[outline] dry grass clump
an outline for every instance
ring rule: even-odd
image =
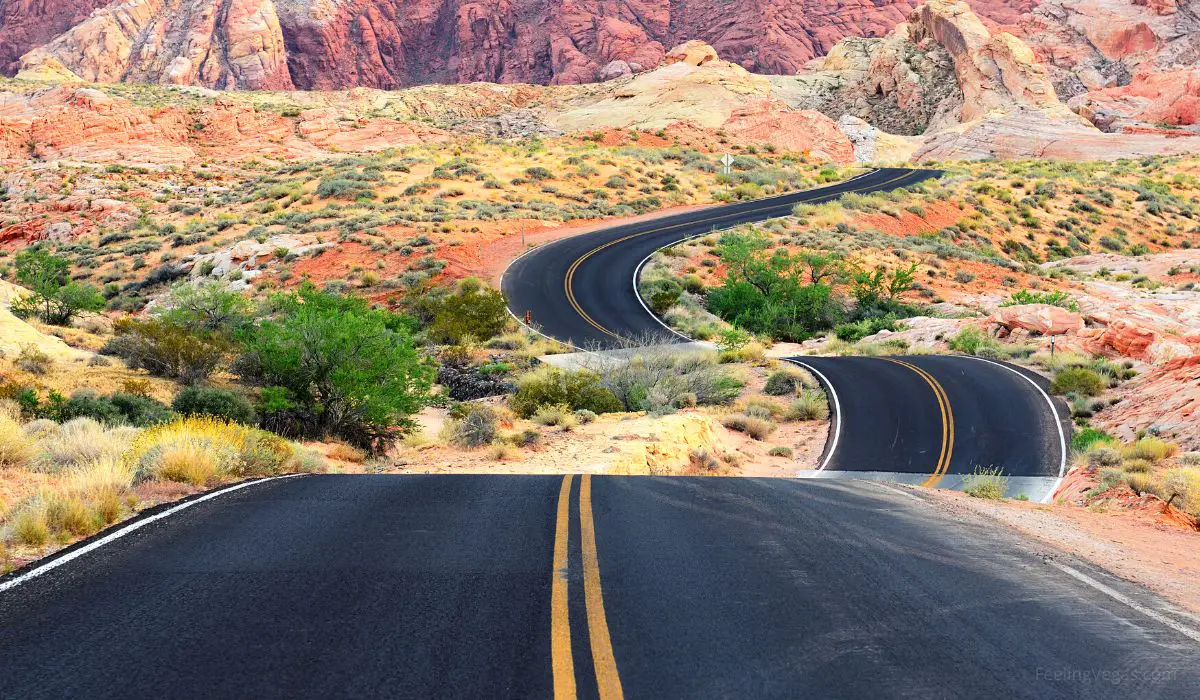
[[[35,456],[33,440],[24,432],[19,422],[6,410],[0,410],[0,469],[19,468],[26,468]]]
[[[1138,459],[1156,463],[1174,455],[1178,450],[1177,446],[1155,437],[1146,437],[1122,448],[1122,456],[1127,460],[1134,460]]]
[[[535,423],[545,426],[557,426],[565,430],[571,430],[578,424],[578,420],[571,408],[566,405],[555,405],[543,406],[536,411],[532,418]]]
[[[358,449],[344,443],[334,443],[329,448],[326,453],[329,458],[338,461],[359,464],[363,463],[366,458],[366,453]]]
[[[84,417],[73,419],[61,425],[55,430],[45,426],[34,429],[41,437],[36,442],[37,454],[33,465],[39,471],[54,473],[82,466],[98,459],[120,455],[140,431],[135,428],[125,427],[107,428],[96,420]]]
[[[828,419],[830,410],[828,401],[824,392],[817,389],[804,389],[789,407],[786,415],[789,420],[803,421],[822,420]]]
[[[985,467],[977,466],[971,474],[963,477],[963,491],[973,497],[991,500],[1002,500],[1008,487],[1008,480],[1001,467]]]
[[[446,421],[442,429],[441,437],[450,443],[458,447],[471,449],[489,445],[497,440],[499,416],[495,410],[489,406],[479,404],[470,406],[462,417]]]
[[[207,416],[192,416],[144,429],[121,458],[132,470],[135,483],[155,479],[181,482],[199,486],[210,484],[222,479],[274,475],[298,469],[307,464],[293,444],[271,433]]]
[[[776,424],[767,418],[757,417],[745,414],[736,414],[724,417],[722,424],[728,429],[744,433],[757,440],[764,440],[777,428]]]

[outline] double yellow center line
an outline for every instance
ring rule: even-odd
[[[955,438],[955,430],[953,414],[949,399],[940,383],[930,374],[925,370],[911,363],[893,358],[880,358],[907,368],[919,375],[932,389],[936,399],[941,417],[942,429],[942,438],[940,452],[932,474],[923,482],[923,486],[935,488],[948,471],[952,456]]]
[[[564,291],[569,303],[579,316],[597,330],[619,341],[625,341],[626,339],[595,321],[582,307],[578,302],[573,291],[573,280],[576,272],[585,261],[597,253],[610,247],[635,238],[678,228],[699,225],[742,216],[749,212],[735,212],[699,220],[655,228],[645,231],[628,235],[603,244],[587,252],[573,262],[569,268],[564,279]],[[880,188],[898,181],[913,174],[915,170],[908,170],[903,173],[882,183],[867,186],[867,188]],[[830,199],[837,198],[842,192],[835,195],[829,195]],[[782,206],[777,204],[767,206]]]
[[[592,659],[600,700],[623,700],[623,691],[616,664],[604,607],[591,502],[591,475],[582,475],[580,486],[579,506],[584,596]],[[574,475],[566,475],[561,486],[557,510],[551,594],[551,656],[555,700],[576,698],[576,680],[571,640],[569,605],[569,559],[570,499]]]

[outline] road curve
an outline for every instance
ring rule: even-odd
[[[945,513],[908,492],[864,482],[710,478],[324,475],[269,481],[196,504],[0,594],[0,698],[93,698],[588,697],[668,698],[921,697],[1200,697],[1200,632],[1169,606],[1147,592],[990,524]]]
[[[638,339],[653,335],[670,336],[670,332],[644,308],[633,285],[634,273],[644,259],[659,248],[718,229],[788,215],[797,203],[822,203],[849,192],[866,193],[908,186],[939,175],[939,171],[884,167],[838,184],[751,201],[710,207],[695,211],[600,230],[539,246],[514,261],[502,276],[502,287],[512,314],[523,319],[528,315],[533,325],[545,334],[581,348],[620,346],[622,339]]]
[[[830,438],[819,467],[830,472],[884,473],[901,480],[931,486],[956,486],[977,468],[998,467],[1013,480],[1011,496],[1022,493],[1039,501],[1051,492],[1065,469],[1071,423],[1065,404],[1048,396],[1045,380],[1025,370],[1004,363],[961,356],[818,357],[807,356],[788,359],[815,372],[836,404]]]

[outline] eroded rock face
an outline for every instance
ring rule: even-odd
[[[389,89],[427,82],[590,83],[614,60],[650,69],[660,64],[668,47],[693,39],[705,42],[725,58],[761,74],[792,74],[848,36],[883,37],[918,4],[916,0],[849,1],[833,6],[826,0],[625,0],[616,4],[587,0],[145,0],[0,0],[0,69],[12,75],[22,54],[28,69],[51,57],[85,79],[124,80],[197,84],[210,87],[330,89],[364,85]],[[974,9],[993,23],[1012,24],[1036,0],[979,0]]]

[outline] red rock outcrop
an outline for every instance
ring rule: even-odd
[[[1046,335],[1062,335],[1073,332],[1077,333],[1083,328],[1084,322],[1080,314],[1050,304],[1025,304],[997,308],[991,317],[990,322],[1010,331],[1014,329],[1021,329]]]
[[[433,82],[576,83],[594,81],[614,60],[646,70],[659,65],[665,48],[692,39],[705,41],[724,57],[758,73],[791,74],[847,36],[884,36],[918,4],[918,0],[850,0],[833,5],[827,0],[445,0],[120,0],[0,0],[0,67],[11,75],[16,57],[26,53],[26,68],[52,57],[85,79],[199,84],[210,87],[330,89],[355,86],[390,88]],[[993,25],[1010,25],[1037,0],[977,0],[972,7]],[[93,17],[90,11],[107,4]]]

